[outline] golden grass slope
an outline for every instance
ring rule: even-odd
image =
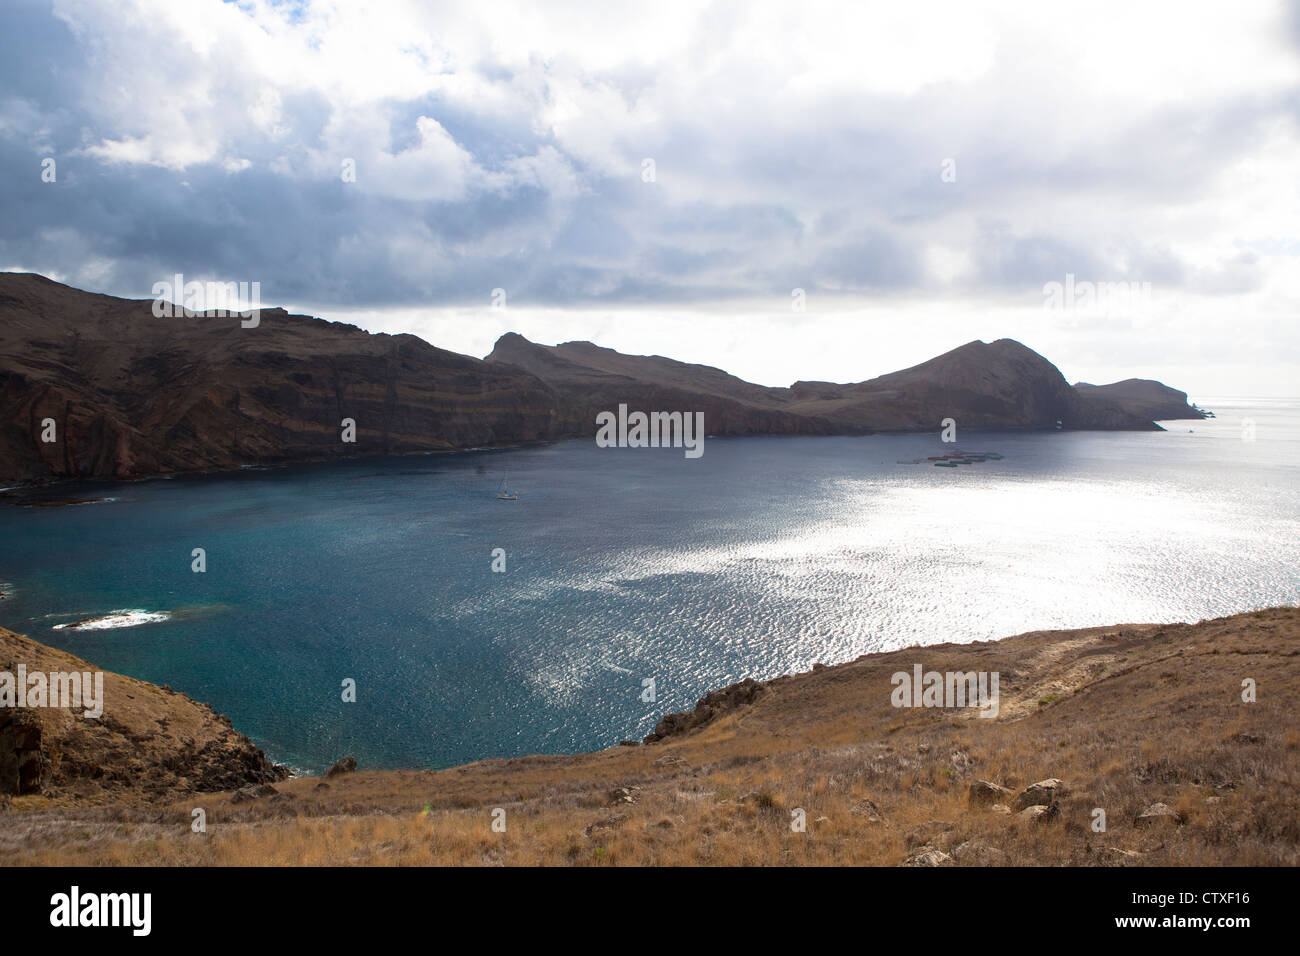
[[[662,742],[579,755],[495,760],[439,771],[370,772],[283,781],[279,795],[233,803],[230,794],[196,794],[139,805],[112,800],[86,807],[51,806],[47,798],[19,797],[0,818],[0,864],[185,865],[267,864],[458,865],[767,865],[936,863],[940,865],[1295,865],[1300,859],[1297,693],[1300,689],[1300,608],[1277,608],[1188,625],[1129,625],[1025,634],[994,642],[909,648],[768,682],[754,701]],[[917,663],[932,671],[999,671],[1002,697],[998,720],[979,719],[970,711],[891,707],[891,675]],[[1045,777],[1062,780],[1055,811],[1037,820],[970,802],[970,784],[983,779],[1016,791]],[[1157,802],[1175,813],[1151,828],[1137,826],[1138,815]],[[191,832],[191,810],[205,808],[206,833]],[[1257,702],[1242,701],[1242,682],[1256,682]],[[806,830],[791,829],[795,809],[805,811]],[[493,830],[494,811],[504,811],[505,832]],[[1094,830],[1097,809],[1105,812],[1105,832]]]

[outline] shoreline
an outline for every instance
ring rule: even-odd
[[[994,648],[1030,638],[1067,642],[1082,634],[1103,631],[1138,631],[1194,627],[1250,615],[1300,611],[1298,604],[1267,606],[1194,622],[1181,620],[1133,622],[1045,630],[1035,629],[985,640],[908,645],[899,649],[867,652],[852,659],[834,664],[815,663],[809,670],[788,673],[765,679],[746,677],[732,684],[708,689],[691,710],[663,714],[656,725],[691,723],[689,729],[697,729],[713,717],[698,723],[683,719],[694,717],[700,708],[712,709],[707,702],[711,697],[728,694],[739,687],[754,686],[762,690],[781,682],[802,680],[826,672],[909,653],[923,655],[930,650],[953,648]],[[629,745],[632,741],[624,740],[597,749],[543,753],[533,753],[507,757],[485,756],[442,767],[412,765],[387,767],[373,771],[379,773],[442,773],[488,762],[536,759],[588,757]],[[138,678],[114,674],[130,681],[164,689],[167,693],[180,695],[197,706],[210,709],[217,719],[237,730],[226,715],[182,691],[175,691],[168,685],[157,685]],[[71,653],[0,625],[0,636],[16,638],[42,652],[74,657]],[[294,778],[324,777],[326,770],[311,770],[276,761],[276,766],[289,770]],[[667,733],[650,733],[656,741],[636,742],[636,746],[648,746],[684,732],[681,726]],[[269,743],[259,748],[269,753],[275,745]],[[95,663],[76,658],[80,663],[95,667]],[[336,760],[347,756],[340,753]]]
[[[229,467],[175,471],[126,477],[82,476],[22,479],[13,478],[0,479],[16,483],[0,489],[0,500],[20,497],[9,493],[82,484],[92,486],[116,483],[126,484],[194,477],[215,477],[232,476],[252,471],[271,471],[300,466],[338,464],[371,461],[402,460],[415,457],[483,452],[493,452],[553,446],[571,441],[580,441],[595,437],[586,435],[570,435],[541,440],[347,457],[310,457],[274,462],[249,462]],[[779,432],[758,434],[708,435],[709,440],[757,438],[862,438],[936,434],[935,428],[920,429],[879,429],[815,435]],[[1168,432],[1154,420],[1149,427],[1141,426],[1104,428],[992,427],[970,428],[974,433],[995,435],[1018,435],[1027,434]],[[1203,419],[1187,418],[1162,421],[1198,421]]]
[[[1093,624],[1067,628],[1033,629],[993,638],[909,644],[897,649],[871,651],[848,660],[833,664],[816,663],[810,670],[792,672],[766,678],[745,677],[733,684],[706,688],[696,706],[712,695],[726,692],[743,683],[751,683],[763,686],[779,681],[802,678],[827,670],[907,651],[924,652],[926,648],[994,646],[1033,635],[1061,635],[1064,641],[1074,634],[1103,628],[1134,629],[1185,627],[1239,616],[1293,608],[1300,609],[1298,605],[1270,605],[1197,621],[1180,619],[1099,625]],[[577,757],[600,753],[613,747],[624,746],[630,742],[624,739],[592,750],[538,752],[508,756],[479,756],[461,763],[438,767],[423,765],[386,766],[377,772],[442,772],[487,761],[527,759],[533,757]],[[149,619],[110,627],[76,627],[76,625],[126,614],[127,608],[69,623],[50,626],[52,631],[131,630],[165,622],[192,610],[186,608],[161,611],[131,608],[131,613],[145,614]],[[271,757],[277,748],[273,742],[265,741],[257,745],[277,766],[285,768],[296,778],[324,776],[329,764],[345,755],[339,754],[318,770],[308,769]],[[13,629],[0,622],[0,635],[11,635],[46,651],[73,656],[70,652]],[[19,590],[12,582],[4,582],[0,589],[0,602]],[[657,724],[673,718],[690,717],[692,710],[661,714]],[[158,685],[127,675],[117,675],[129,680],[165,687],[168,692],[173,692],[170,685]],[[175,691],[202,707],[212,707],[183,691]],[[212,709],[217,718],[230,724],[230,720],[222,711]],[[78,659],[95,667],[95,663]],[[63,616],[75,616],[75,611]]]
[[[1286,605],[1188,624],[1132,624],[1027,633],[971,644],[939,644],[883,652],[763,682],[746,681],[706,694],[692,711],[663,717],[656,741],[583,753],[483,760],[440,770],[371,770],[344,762],[323,776],[289,777],[260,763],[220,718],[174,691],[108,675],[110,708],[116,679],[173,721],[163,748],[155,738],[136,747],[171,765],[194,758],[176,724],[191,719],[225,756],[200,762],[206,786],[165,787],[152,766],[127,772],[107,748],[94,768],[75,750],[63,758],[111,783],[98,797],[72,791],[89,783],[73,775],[43,792],[0,799],[0,860],[7,865],[838,865],[972,866],[1295,865],[1300,862],[1300,830],[1286,826],[1300,769],[1300,723],[1292,705],[1300,686],[1300,607]],[[1000,671],[1000,713],[983,720],[971,709],[899,707],[891,702],[891,678],[918,665],[941,672]],[[206,812],[208,836],[197,842],[189,830],[189,814],[197,806]],[[1243,674],[1259,682],[1259,696],[1243,700]],[[149,706],[122,719],[153,720]],[[1100,833],[1093,825],[1100,808],[1109,822]]]
[[[528,442],[514,442],[506,444],[416,451],[389,454],[361,455],[353,457],[313,457],[273,462],[251,462],[230,467],[176,471],[128,477],[98,477],[92,476],[27,479],[0,479],[20,482],[0,489],[0,498],[14,499],[19,497],[8,493],[81,484],[97,486],[112,483],[130,484],[186,478],[219,477],[231,477],[249,472],[282,470],[290,467],[373,461],[402,460],[414,457],[482,452],[492,452],[546,446],[574,439],[559,438]],[[96,499],[101,502],[113,499]]]

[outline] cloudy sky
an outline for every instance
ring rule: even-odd
[[[1071,381],[1157,376],[1199,397],[1296,394],[1300,345],[1300,2],[901,3],[737,2],[543,3],[308,0],[2,0],[0,25],[0,269],[35,271],[86,289],[144,298],[165,277],[261,283],[262,302],[383,331],[412,331],[443,347],[482,356],[507,329],[547,343],[574,339],[712,364],[768,385],[801,378],[857,381],[916,362],[972,339],[1016,338],[1055,361]]]

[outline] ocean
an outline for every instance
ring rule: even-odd
[[[1300,400],[1205,400],[1218,419],[1167,423],[1168,432],[959,433],[955,447],[932,436],[707,438],[702,457],[688,460],[681,449],[598,449],[591,440],[525,448],[295,466],[218,475],[62,487],[58,493],[110,499],[67,507],[0,506],[0,624],[112,670],[173,687],[213,705],[276,760],[310,773],[352,754],[363,768],[442,767],[483,758],[593,750],[647,734],[666,712],[690,708],[705,692],[748,676],[763,679],[913,644],[984,640],[1032,630],[1147,621],[1190,621],[1300,600]],[[950,468],[900,462],[953,452],[954,447],[1004,457]],[[108,626],[76,626],[83,620],[129,610]],[[519,500],[495,498],[503,478]],[[355,682],[355,701],[343,701],[346,681]],[[199,547],[207,569],[193,571]]]

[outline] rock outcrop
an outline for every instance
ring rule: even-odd
[[[1012,794],[1011,790],[988,781],[978,780],[969,785],[968,797],[969,803],[973,806],[990,806],[1002,803],[1007,803]]]
[[[330,778],[344,774],[352,773],[356,771],[358,765],[356,759],[350,756],[345,756],[339,760],[326,771],[325,776]]]
[[[1047,806],[1052,804],[1067,792],[1065,784],[1057,778],[1049,778],[1033,784],[1023,789],[1014,799],[1011,804],[1011,809],[1019,813],[1027,808],[1035,806]]]
[[[1113,402],[1154,421],[1188,419],[1202,419],[1206,417],[1203,411],[1189,404],[1187,394],[1153,380],[1129,379],[1107,385],[1097,386],[1086,383],[1075,383],[1074,388],[1079,397],[1090,403]]]
[[[1180,821],[1180,816],[1176,810],[1161,802],[1157,802],[1147,807],[1135,820],[1135,826],[1140,829],[1150,828],[1169,827],[1178,825]]]
[[[238,789],[230,798],[231,804],[237,804],[274,796],[281,795],[271,784],[253,784]],[[282,796],[292,796],[287,793]]]
[[[711,692],[698,701],[693,711],[668,714],[658,722],[653,732],[644,738],[644,743],[648,745],[673,736],[684,734],[704,726],[724,714],[753,703],[765,690],[764,686],[750,677],[739,682]]]
[[[934,848],[924,847],[919,850],[901,864],[902,866],[915,867],[933,867],[954,865],[953,858],[948,854]]]
[[[279,781],[289,776],[286,768],[272,764],[254,744],[231,727],[230,721],[207,706],[173,690],[109,672],[103,672],[102,715],[97,718],[83,716],[84,710],[63,706],[0,707],[0,793],[14,795],[37,793],[91,797],[104,793],[130,798],[131,794],[153,798],[191,792],[216,792]],[[0,628],[0,671],[14,676],[23,664],[27,673],[96,673],[95,665]]]
[[[975,840],[968,840],[955,848],[950,855],[960,865],[986,867],[1007,865],[1010,859],[1005,852],[997,848]]]
[[[1051,362],[1015,340],[1002,339],[989,343],[974,341],[913,367],[853,385],[838,385],[822,382],[796,382],[790,389],[797,400],[795,409],[801,413],[825,417],[840,423],[882,431],[938,430],[941,420],[952,417],[960,428],[1061,429],[1154,429],[1153,421],[1111,399],[1084,401]]]

